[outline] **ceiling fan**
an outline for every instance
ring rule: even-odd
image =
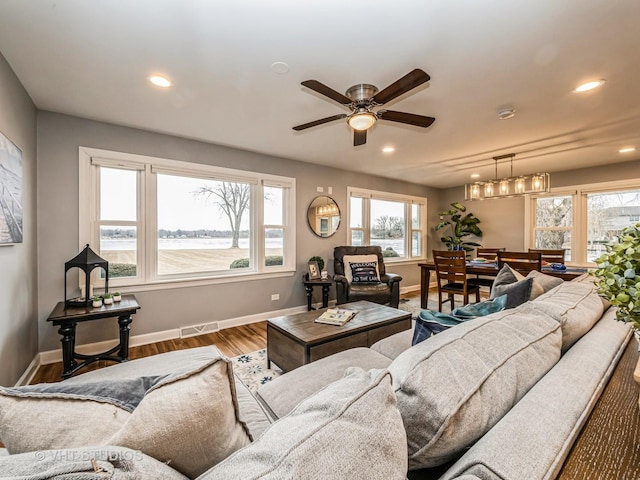
[[[299,131],[333,121],[346,118],[348,124],[354,129],[354,146],[366,144],[367,131],[378,119],[408,124],[425,128],[430,126],[436,119],[431,117],[383,109],[374,112],[373,109],[388,102],[430,80],[430,76],[421,69],[415,69],[406,75],[379,92],[376,86],[368,84],[360,84],[350,87],[343,95],[327,86],[316,80],[305,80],[301,84],[351,109],[351,114],[339,114],[293,127],[294,131]]]

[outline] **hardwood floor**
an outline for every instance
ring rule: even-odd
[[[130,359],[141,358],[171,351],[210,345],[216,345],[222,353],[230,357],[266,348],[266,321],[225,329],[212,333],[181,339],[175,339],[129,348]],[[61,380],[62,362],[40,366],[31,383],[53,383]],[[113,362],[99,361],[91,364],[80,371],[80,373],[98,369],[113,364]]]
[[[223,354],[232,357],[266,348],[266,321],[224,329],[217,332],[181,339],[175,339],[129,348],[129,359],[141,358],[171,351],[210,345],[216,345]],[[45,383],[52,383],[61,381],[62,367],[62,362],[40,366],[30,384]],[[82,369],[79,373],[95,370],[113,364],[113,362],[97,361]],[[405,298],[419,297],[419,292],[411,292],[400,297]]]

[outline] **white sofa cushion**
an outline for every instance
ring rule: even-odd
[[[400,354],[388,367],[392,375],[398,403],[408,437],[409,465],[411,469],[435,466],[445,463],[483,435],[509,411],[512,407],[559,359],[562,335],[559,323],[543,313],[522,312],[517,308],[474,319],[438,334]]]
[[[255,442],[234,454],[201,476],[198,480],[258,480],[303,479],[406,480],[407,462],[406,436],[391,385],[390,374],[385,370],[365,370],[355,367],[348,370],[343,378],[330,384],[312,396],[303,401],[291,412],[276,422]]]
[[[532,301],[529,308],[544,312],[560,323],[563,337],[562,346],[563,352],[567,350],[580,338],[591,329],[596,322],[600,319],[603,313],[603,304],[592,282],[563,282],[562,284]]]

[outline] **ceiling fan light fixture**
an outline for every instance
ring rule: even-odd
[[[367,130],[374,125],[376,121],[376,117],[373,113],[367,112],[360,112],[349,116],[347,121],[349,125],[355,130],[360,130],[358,131]]]

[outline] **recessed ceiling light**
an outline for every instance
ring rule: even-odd
[[[387,146],[389,147],[385,147],[381,150],[385,153],[391,153],[395,151],[395,147]]]
[[[279,62],[275,62],[271,65],[271,69],[274,73],[281,74],[285,74],[289,72],[290,68],[288,64],[284,62],[281,62],[277,61]]]
[[[167,78],[163,76],[159,75],[153,75],[148,78],[151,83],[159,87],[166,88],[167,88],[173,85],[173,83]]]
[[[505,108],[507,109],[503,109],[498,112],[498,118],[501,120],[509,119],[514,117],[516,112],[515,108]]]
[[[471,173],[471,178],[479,178],[480,176],[480,174],[478,173],[473,173],[472,175]]]
[[[621,153],[630,153],[636,151],[636,147],[626,147],[618,150],[620,154]]]
[[[590,81],[580,85],[574,89],[574,92],[580,93],[585,92],[592,90],[601,86],[605,83],[604,79],[594,81]]]

